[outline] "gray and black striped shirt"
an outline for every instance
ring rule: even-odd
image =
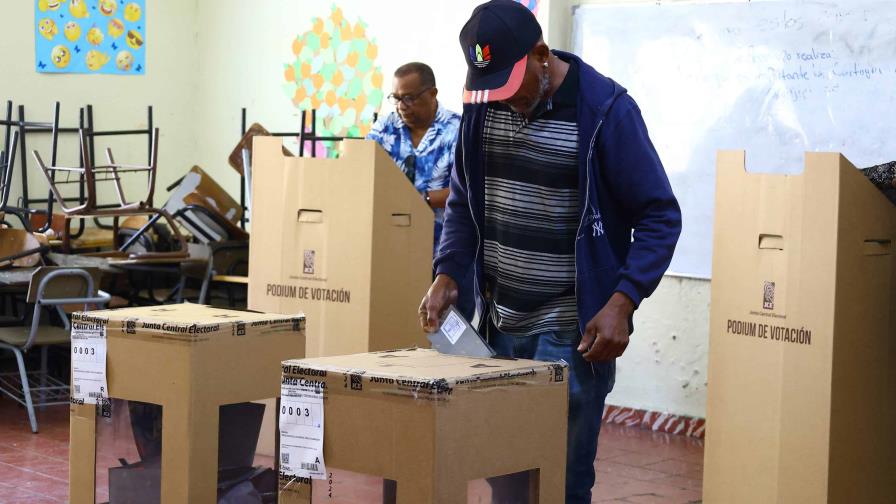
[[[486,114],[484,131],[485,167],[485,210],[484,255],[486,281],[492,296],[492,322],[502,332],[521,336],[553,331],[574,331],[578,328],[575,293],[575,238],[580,217],[578,194],[578,126],[576,120],[576,105],[578,90],[578,70],[571,66],[565,80],[552,97],[544,102],[528,121],[502,104],[491,105]]]

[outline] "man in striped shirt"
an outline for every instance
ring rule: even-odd
[[[468,68],[464,107],[441,244],[435,262],[437,277],[419,307],[423,329],[436,330],[446,308],[457,298],[457,282],[472,263],[479,296],[477,307],[490,342],[500,355],[569,363],[569,408],[566,503],[590,503],[597,444],[604,401],[615,380],[615,361],[628,345],[634,310],[657,286],[671,260],[681,227],[680,209],[635,102],[625,90],[574,55],[550,50],[542,39],[541,28],[529,10],[512,0],[493,0],[476,8],[459,37]],[[526,478],[525,474],[491,481],[495,502],[523,502],[514,492]]]
[[[578,332],[575,295],[575,237],[579,222],[578,191],[576,100],[578,91],[577,70],[572,63],[559,88],[527,115],[520,115],[507,104],[498,103],[486,111],[483,135],[485,166],[484,278],[491,294],[491,323],[502,333],[518,336],[530,336],[548,332]]]

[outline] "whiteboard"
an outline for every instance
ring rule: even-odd
[[[896,159],[896,1],[845,0],[838,2],[782,0],[745,3],[642,3],[586,5],[576,8],[573,15],[573,51],[599,71],[627,88],[639,106],[682,208],[683,230],[669,273],[708,279],[711,267],[716,150],[723,149],[746,149],[749,171],[795,173],[802,172],[805,151],[837,151],[861,167]]]

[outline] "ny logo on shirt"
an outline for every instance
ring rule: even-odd
[[[601,219],[601,215],[599,211],[593,217],[594,221],[592,224],[593,232],[593,236],[596,237],[601,236],[605,234],[603,223]]]

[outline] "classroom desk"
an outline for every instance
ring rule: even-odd
[[[70,248],[73,250],[89,249],[106,248],[110,248],[114,246],[114,235],[112,230],[90,227],[85,229],[82,235],[78,238],[71,241]],[[50,240],[50,245],[54,247],[64,247],[64,241],[61,239]]]
[[[151,271],[151,268],[162,266],[173,266],[203,264],[208,262],[207,258],[175,257],[139,258],[120,257],[122,258],[107,258],[108,264],[120,268],[137,270],[142,268],[145,271]]]
[[[201,258],[156,258],[150,259],[110,258],[93,256],[73,255],[51,252],[46,255],[49,262],[59,266],[81,268],[96,268],[102,275],[111,275],[132,272],[140,272],[153,274],[180,275],[181,265],[203,265],[207,263],[207,259]],[[27,292],[31,277],[38,267],[29,268],[15,268],[0,270],[0,294],[19,293]],[[133,300],[147,302],[151,304],[169,302],[175,299],[184,285],[177,287],[164,299],[160,300],[155,297],[151,283],[149,284],[151,299],[140,297],[138,292],[132,292]],[[248,277],[241,277],[225,276],[220,281],[239,283],[248,283]]]
[[[108,260],[104,258],[64,254],[51,252],[47,254],[46,258],[54,265],[65,267],[82,268],[95,268],[99,270],[104,274],[111,274],[122,272],[110,264]],[[0,270],[0,288],[11,288],[24,286],[27,287],[30,281],[32,275],[40,266],[25,268],[13,268]]]
[[[47,254],[47,258],[53,263],[58,266],[82,268],[98,268],[101,272],[111,274],[120,273],[123,271],[111,264],[108,258],[102,257],[79,255],[75,255],[52,252]]]
[[[149,297],[142,297],[139,290],[132,290],[129,297],[132,303],[139,305],[148,304],[165,304],[171,302],[180,302],[182,298],[182,292],[185,280],[181,271],[183,266],[197,266],[204,267],[208,260],[204,258],[172,258],[168,257],[131,259],[126,257],[108,259],[110,265],[130,273],[149,273],[147,289]],[[159,275],[180,276],[179,284],[162,299],[157,298],[155,294],[156,289],[153,284],[153,278]]]
[[[27,289],[32,275],[37,269],[37,267],[33,267],[29,268],[15,268],[3,270],[0,270],[0,288],[3,292],[18,291],[23,287]]]
[[[112,274],[121,273],[122,270],[110,265],[108,260],[103,258],[63,254],[50,252],[46,256],[53,265],[78,268],[97,268],[101,274]],[[0,270],[0,294],[15,294],[27,292],[32,275],[40,266],[24,268],[12,268]]]
[[[214,282],[223,282],[228,283],[243,284],[248,285],[249,281],[249,276],[227,275],[214,275],[211,280]]]

